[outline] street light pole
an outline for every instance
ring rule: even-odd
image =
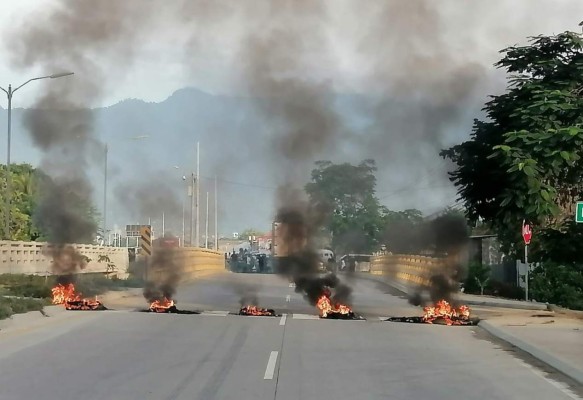
[[[53,79],[73,75],[73,72],[68,72],[64,73],[60,73],[46,76],[38,77],[30,79],[14,89],[12,89],[12,85],[10,83],[7,90],[1,87],[0,89],[6,93],[8,101],[7,136],[7,150],[6,173],[6,199],[5,222],[5,231],[4,233],[5,239],[10,240],[10,221],[11,217],[10,212],[12,192],[12,180],[10,168],[11,158],[11,121],[12,99],[14,92],[31,82],[36,80],[47,79]]]
[[[7,94],[8,98],[7,135],[7,150],[6,173],[6,195],[5,218],[5,239],[10,241],[11,237],[10,231],[11,209],[12,183],[11,170],[10,166],[11,164],[11,121],[12,99],[13,92],[12,89],[12,85],[9,84]]]

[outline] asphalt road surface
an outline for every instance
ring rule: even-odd
[[[366,321],[318,320],[315,312],[288,283],[275,276],[230,274],[180,287],[177,297],[179,308],[205,311],[199,315],[154,314],[135,311],[146,304],[137,298],[118,303],[115,311],[91,312],[61,312],[49,318],[0,331],[0,400],[78,400],[251,399],[255,400],[274,399],[480,399],[572,399],[578,397],[558,383],[486,337],[477,327],[452,327],[384,322],[377,317],[392,315],[418,315],[420,310],[371,281],[356,279],[352,281],[355,311],[366,316]],[[227,314],[238,310],[241,296],[257,295],[260,304],[283,313],[283,317],[245,317]]]

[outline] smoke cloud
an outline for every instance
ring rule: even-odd
[[[20,28],[4,32],[14,67],[39,70],[47,74],[73,70],[76,76],[38,82],[42,92],[32,110],[26,111],[24,124],[42,154],[41,168],[52,180],[44,187],[36,218],[47,227],[50,242],[90,241],[96,225],[79,204],[91,204],[93,197],[90,170],[103,159],[102,145],[94,130],[94,116],[90,108],[100,103],[108,89],[123,79],[139,51],[154,37],[178,25],[187,32],[187,56],[180,60],[186,71],[196,71],[202,50],[214,47],[205,40],[211,37],[232,37],[237,56],[230,64],[242,80],[245,94],[253,98],[263,129],[249,137],[231,139],[226,154],[245,153],[249,142],[270,150],[244,171],[267,171],[280,187],[274,201],[276,210],[301,214],[308,233],[300,235],[310,242],[321,223],[321,212],[307,209],[302,190],[314,162],[328,154],[351,161],[374,157],[379,165],[379,187],[414,186],[427,182],[447,182],[447,164],[437,156],[438,150],[468,134],[472,118],[486,99],[485,88],[499,88],[504,80],[492,78],[490,65],[497,50],[532,33],[534,16],[544,27],[548,12],[562,7],[522,1],[495,8],[488,4],[461,5],[456,1],[433,2],[428,0],[386,1],[362,8],[361,2],[318,2],[306,0],[282,0],[275,6],[270,2],[250,1],[239,7],[224,1],[183,1],[170,6],[169,2],[128,0],[76,1],[60,0],[27,19]],[[484,15],[492,22],[512,13],[525,16],[510,26],[496,26],[496,32],[485,30],[486,24],[475,24]],[[431,195],[440,205],[454,198],[453,189],[435,189]],[[158,211],[155,204],[128,203],[127,207]],[[344,102],[341,93],[367,93]],[[406,196],[407,204],[419,200],[413,195]],[[571,7],[562,16],[573,14]],[[311,265],[311,255],[304,264]]]
[[[463,215],[446,214],[429,221],[415,223],[402,221],[388,226],[385,234],[387,249],[396,254],[421,254],[429,256],[438,256],[444,261],[438,270],[432,270],[431,274],[425,277],[429,283],[428,287],[420,286],[415,289],[409,300],[413,305],[420,305],[428,300],[432,303],[444,299],[451,302],[453,295],[459,291],[459,282],[464,280],[467,273],[469,234],[467,223]]]
[[[172,299],[180,282],[184,268],[184,263],[180,256],[180,250],[173,248],[157,248],[153,253],[148,262],[147,282],[143,291],[144,298],[150,303],[156,300]]]
[[[48,236],[49,242],[58,245],[48,252],[53,252],[55,273],[69,273],[78,271],[78,255],[70,255],[70,247],[64,247],[65,243],[92,242],[96,231],[96,216],[92,206],[93,192],[89,173],[92,162],[103,161],[103,145],[95,137],[93,112],[89,108],[99,100],[111,79],[94,60],[97,55],[111,57],[111,61],[124,65],[129,64],[133,53],[132,28],[140,13],[127,18],[125,2],[105,1],[97,6],[94,2],[82,1],[78,2],[58,1],[48,11],[43,8],[42,15],[35,15],[33,24],[29,21],[14,32],[5,32],[12,62],[18,68],[34,68],[45,74],[56,74],[73,71],[78,77],[63,77],[40,84],[41,94],[33,107],[24,113],[24,125],[42,156],[40,168],[45,178],[40,181],[40,193],[35,218],[38,224]],[[121,72],[116,67],[116,75]],[[64,252],[56,249],[69,249]]]
[[[182,216],[182,204],[180,198],[181,194],[185,198],[186,194],[185,185],[175,177],[172,177],[167,174],[151,173],[146,172],[143,177],[138,178],[131,182],[126,182],[114,189],[114,194],[118,203],[124,205],[129,211],[132,220],[147,221],[149,217],[159,219],[164,214],[167,221],[171,222],[181,220]],[[178,189],[183,189],[182,194]],[[188,210],[191,204],[188,203]]]
[[[346,304],[350,303],[352,290],[332,273],[322,276],[318,268],[320,259],[311,242],[313,238],[315,230],[318,226],[310,223],[318,219],[312,219],[308,210],[303,210],[296,208],[282,208],[276,217],[276,221],[280,224],[278,228],[278,252],[281,256],[277,260],[276,272],[294,282],[296,286],[296,292],[303,293],[306,299],[310,304],[315,305],[317,301],[327,290],[331,288],[331,298],[334,302]]]

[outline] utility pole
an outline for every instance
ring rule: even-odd
[[[206,211],[205,230],[205,248],[208,249],[208,242],[209,220],[209,193],[207,190],[206,195]]]
[[[182,190],[182,195],[181,194],[182,202],[182,243],[182,247],[185,247],[185,206],[186,208],[185,201],[185,194]],[[184,174],[182,177],[183,182],[186,182],[186,177]],[[181,189],[184,190],[184,186]],[[185,193],[188,194],[188,193],[189,192]]]
[[[162,215],[162,229],[161,236],[159,237],[164,237],[165,235],[165,213],[163,210]]]
[[[182,205],[182,235],[181,240],[182,246],[183,248],[185,244],[184,239],[185,241],[185,201],[183,196]]]
[[[103,228],[102,226],[104,245],[105,245],[106,230],[107,208],[107,191],[108,169],[108,147],[107,142],[104,146],[104,173],[103,206]]]
[[[191,181],[189,187],[189,194],[191,202],[190,219],[190,247],[194,246],[194,227],[195,207],[194,192],[195,178],[195,174],[191,172]]]
[[[200,149],[199,142],[197,142],[197,154],[196,177],[196,239],[195,246],[198,247],[200,246],[200,214],[199,210],[200,206]]]
[[[218,239],[219,241],[218,234],[218,213],[217,182],[217,178],[215,175],[214,190],[215,188],[214,195],[214,222],[215,244],[214,246],[216,251],[218,251]]]

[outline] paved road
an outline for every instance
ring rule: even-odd
[[[353,281],[355,310],[368,316],[368,321],[333,321],[314,318],[314,312],[288,284],[273,276],[230,275],[181,287],[178,296],[181,308],[207,308],[215,312],[198,315],[156,315],[134,311],[141,304],[120,303],[116,312],[63,312],[37,323],[27,324],[0,332],[0,400],[38,399],[82,400],[97,399],[119,400],[208,399],[352,399],[569,399],[569,392],[537,370],[485,338],[478,328],[416,325],[381,322],[376,316],[419,312],[402,299],[385,292],[370,281]],[[253,284],[262,305],[277,309],[288,315],[281,318],[234,316],[221,311],[235,311],[238,307],[240,294],[249,291]]]

